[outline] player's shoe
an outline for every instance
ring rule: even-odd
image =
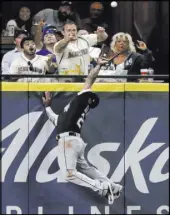
[[[114,203],[114,195],[110,184],[108,184],[108,188],[107,193],[105,196],[108,200],[108,204],[110,204],[110,205]]]
[[[113,193],[114,199],[115,199],[119,198],[121,193],[123,189],[123,186],[119,184],[114,184],[116,183],[112,184],[111,183],[111,188]]]
[[[98,191],[97,191],[100,196],[107,196],[105,195],[109,192],[108,191],[109,182],[105,181],[103,182],[99,182],[101,181],[96,180],[96,187],[99,187]]]

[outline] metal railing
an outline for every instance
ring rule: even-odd
[[[62,78],[66,79],[64,78],[85,78],[88,76],[86,75],[66,75],[48,74],[43,75],[35,74],[5,74],[1,74],[1,80],[6,79],[11,80],[9,79],[17,78],[15,79],[24,78],[58,78],[56,79],[61,78],[62,80]],[[169,80],[169,75],[117,75],[113,76],[109,75],[100,75],[96,77],[99,78],[109,78],[107,79],[113,78],[118,79],[116,78],[135,79],[133,80],[140,79],[146,79],[150,78],[164,80]]]

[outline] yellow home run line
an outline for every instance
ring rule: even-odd
[[[37,83],[39,84],[33,83],[2,83],[1,90],[2,91],[58,91],[63,92],[61,91],[77,92],[82,90],[83,89],[84,83]],[[109,84],[103,83],[99,83],[101,84],[94,84],[92,88],[93,91],[100,92],[108,92],[112,91],[117,92],[124,92],[124,86],[123,84],[115,83],[116,84],[108,83]]]
[[[125,91],[136,91],[138,92],[140,91],[147,92],[145,91],[150,92],[169,92],[169,84],[165,83],[126,83],[125,86]]]
[[[15,82],[17,83],[2,82],[1,85],[1,91],[54,91],[63,92],[67,91],[72,92],[76,92],[82,90],[84,83],[21,83]],[[153,92],[169,92],[169,84],[163,83],[113,83],[95,83],[92,88],[93,91],[100,92],[120,92],[129,91],[144,92],[148,91]]]

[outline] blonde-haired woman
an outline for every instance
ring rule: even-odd
[[[142,41],[137,41],[136,47],[143,53],[141,54],[137,53],[136,50],[134,43],[130,34],[122,32],[116,34],[112,37],[112,41],[110,45],[111,50],[115,53],[122,53],[112,61],[113,64],[115,69],[117,68],[121,68],[128,71],[126,72],[129,74],[140,74],[140,69],[145,68],[147,68],[151,66],[153,59],[152,52],[147,48],[146,44]]]
[[[135,75],[136,74],[140,74],[140,69],[145,68],[147,68],[151,66],[153,59],[152,53],[147,47],[145,43],[141,41],[137,41],[136,47],[143,53],[141,54],[137,53],[136,50],[134,43],[130,34],[122,32],[119,32],[112,37],[112,42],[111,40],[110,49],[114,52],[112,53],[116,54],[120,53],[117,57],[110,61],[106,68],[103,68],[102,72],[98,74],[102,76],[103,71],[105,71],[105,75],[109,75],[105,70],[110,71],[110,75],[119,75],[131,74]],[[136,81],[132,79],[128,79],[128,81]],[[119,78],[115,80],[119,81]],[[112,74],[111,73],[112,70]]]

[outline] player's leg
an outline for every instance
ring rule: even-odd
[[[77,171],[76,167],[77,163],[77,160],[82,150],[83,145],[81,139],[74,137],[69,137],[71,136],[64,138],[63,138],[59,140],[58,145],[59,154],[58,155],[58,163],[63,176],[64,176],[64,179],[75,184],[82,186],[88,187],[95,191],[96,191],[101,195],[106,195],[107,191],[108,183],[104,182],[105,183],[101,183],[99,180],[95,180],[90,178],[84,174]]]
[[[106,181],[110,183],[112,183],[110,179],[108,178],[101,172],[94,167],[93,166],[89,166],[89,165],[85,159],[84,160],[84,156],[81,156],[81,159],[79,156],[77,163],[77,170],[82,173],[93,179],[97,179],[101,181]]]
[[[120,196],[120,191],[121,191],[123,187],[120,185],[113,182],[106,176],[101,172],[99,170],[92,166],[89,166],[89,165],[85,159],[84,156],[84,152],[86,144],[84,142],[84,147],[82,149],[80,156],[78,158],[77,163],[77,167],[78,171],[84,174],[93,179],[96,179],[102,182],[104,182],[105,181],[110,183],[113,193],[116,199],[117,198]]]
[[[104,174],[94,167],[89,165],[85,159],[84,157],[84,153],[86,145],[83,141],[83,145],[81,153],[79,155],[77,162],[77,167],[78,171],[82,172],[82,173],[87,175],[89,177],[93,179],[97,179],[101,181],[106,181],[110,183],[112,183],[112,181],[106,176]]]

